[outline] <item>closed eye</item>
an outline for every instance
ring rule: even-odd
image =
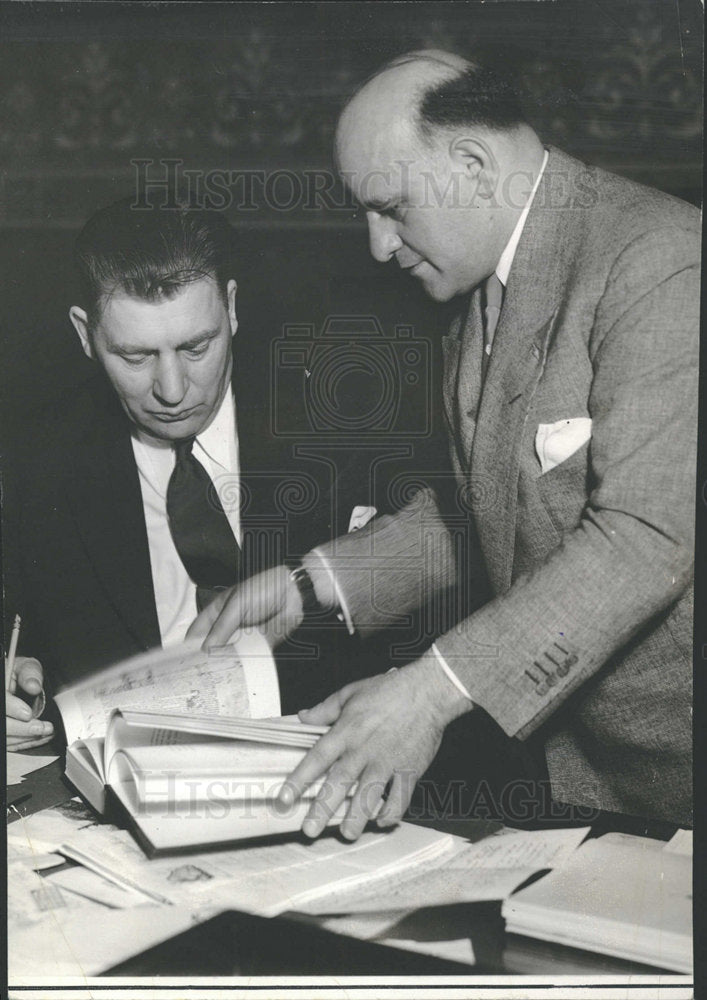
[[[404,215],[405,206],[403,202],[373,202],[368,206],[368,210],[381,217],[389,218],[398,221],[400,221]]]
[[[138,367],[142,365],[148,359],[149,355],[122,355],[122,360],[127,364],[132,367]]]
[[[183,350],[186,356],[192,359],[196,359],[199,358],[205,354],[212,340],[208,340],[198,345],[191,347],[185,347]]]

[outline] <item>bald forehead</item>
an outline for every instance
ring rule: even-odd
[[[416,114],[423,96],[430,88],[460,75],[468,65],[465,60],[447,53],[439,53],[432,50],[428,53],[410,53],[397,59],[365,84],[351,100],[342,114],[337,131],[337,149],[355,134],[358,142],[367,135],[371,136],[384,130],[400,141],[412,138]]]

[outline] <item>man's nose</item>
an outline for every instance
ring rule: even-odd
[[[160,359],[153,384],[153,391],[156,398],[163,404],[169,406],[178,405],[184,398],[187,387],[187,378],[179,359],[175,357]]]
[[[376,212],[367,212],[367,218],[369,233],[369,243],[371,255],[379,262],[387,262],[403,244],[397,232],[397,226],[395,221]]]

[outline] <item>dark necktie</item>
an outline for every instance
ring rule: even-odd
[[[167,510],[171,532],[177,551],[188,574],[197,587],[197,604],[200,611],[218,591],[236,583],[239,577],[240,551],[211,479],[202,465],[192,454],[194,437],[175,444],[176,463],[167,488]]]
[[[484,322],[484,349],[482,361],[482,378],[485,379],[490,357],[495,333],[498,323],[504,295],[504,286],[494,271],[487,280],[484,287],[485,295]]]

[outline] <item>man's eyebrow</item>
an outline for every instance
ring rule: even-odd
[[[124,355],[134,354],[151,355],[158,353],[158,350],[154,348],[148,348],[142,345],[108,343],[107,348],[109,353]],[[177,345],[176,350],[191,349],[217,336],[220,331],[219,327],[211,330],[204,331],[197,334],[185,341]]]
[[[109,341],[106,348],[109,353],[121,355],[136,354],[141,354],[145,355],[157,353],[153,350],[140,345],[124,344],[117,344]]]
[[[212,339],[219,335],[220,331],[220,328],[214,328],[197,334],[190,338],[189,340],[182,343],[177,346],[177,350],[188,349],[198,346],[204,342]]]

